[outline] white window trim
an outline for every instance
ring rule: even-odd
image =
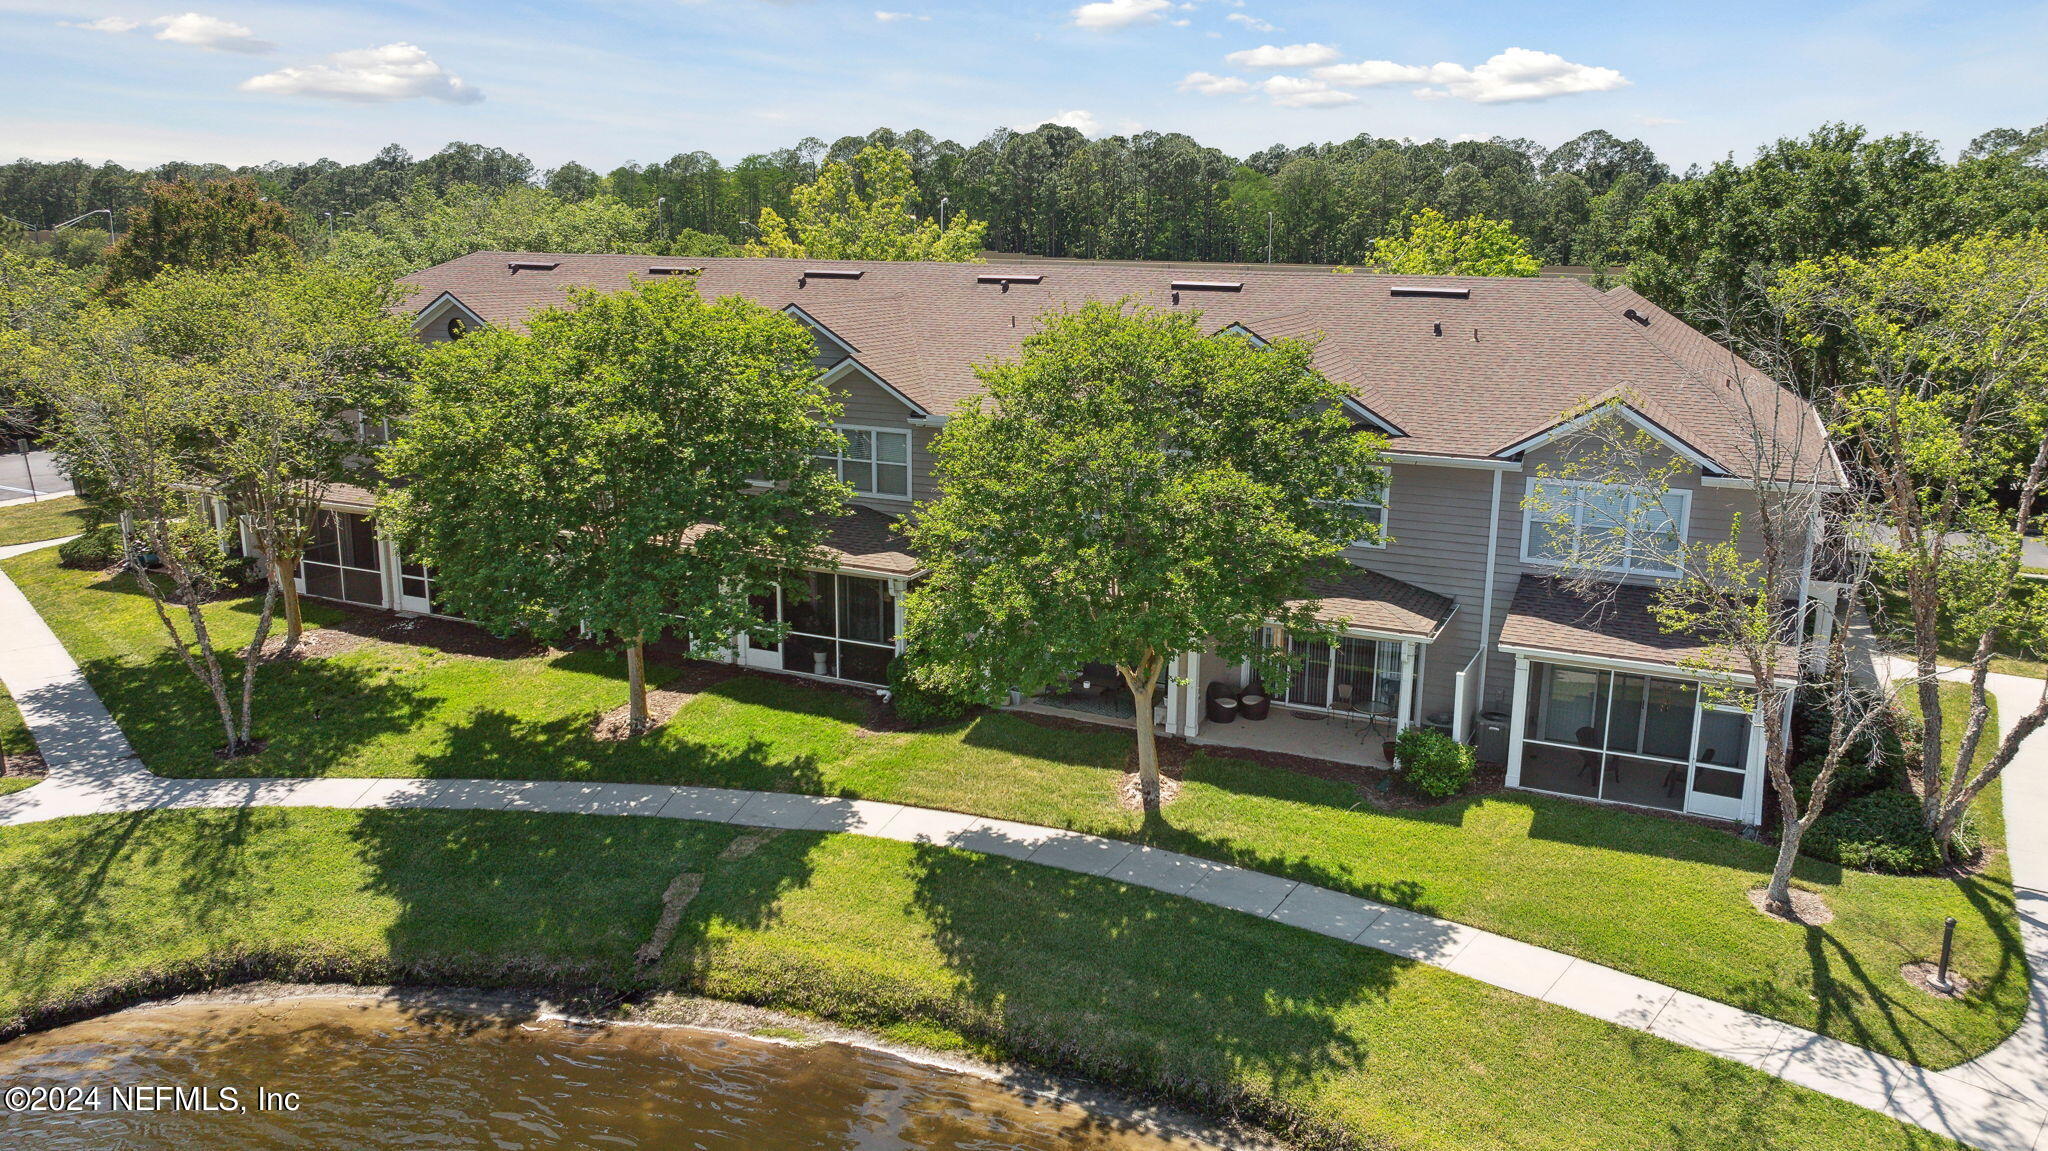
[[[1379,501],[1330,501],[1341,506],[1379,509],[1379,540],[1358,539],[1352,541],[1345,546],[1354,549],[1384,550],[1389,540],[1392,479],[1392,469],[1386,465],[1375,465],[1372,470],[1378,473],[1381,481],[1381,492]]]
[[[1619,489],[1623,492],[1640,495],[1626,485],[1604,483],[1600,481],[1550,478],[1531,476],[1525,481],[1525,496],[1522,511],[1520,558],[1525,565],[1553,568],[1568,566],[1568,561],[1532,554],[1530,546],[1534,510],[1528,505],[1539,485],[1547,484],[1577,488]],[[1692,491],[1682,488],[1670,488],[1659,495],[1675,495],[1680,498],[1681,510],[1677,517],[1678,545],[1681,554],[1688,545]],[[1627,562],[1618,565],[1596,565],[1592,570],[1669,580],[1678,578],[1683,571],[1660,571]],[[1578,539],[1580,522],[1575,520],[1574,540]]]
[[[851,424],[835,424],[834,429],[843,435],[850,432],[865,432],[871,434],[897,435],[904,437],[904,455],[905,491],[901,494],[883,492],[874,487],[864,490],[856,486],[855,491],[858,496],[880,499],[909,501],[914,498],[915,485],[914,464],[914,437],[909,428]],[[868,461],[871,482],[883,464],[877,451]],[[845,463],[850,462],[843,449],[834,453],[837,474],[843,474]],[[822,460],[823,455],[812,458]]]

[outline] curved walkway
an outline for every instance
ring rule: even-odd
[[[1974,1063],[1938,1072],[1590,962],[1477,929],[1302,883],[1186,855],[1070,831],[883,802],[686,786],[444,779],[165,779],[146,771],[68,653],[12,581],[0,575],[0,679],[12,693],[49,766],[49,778],[35,787],[0,798],[0,827],[71,816],[152,810],[249,807],[420,808],[596,814],[709,821],[759,827],[839,832],[988,853],[1117,880],[1279,922],[1401,956],[1719,1056],[1991,1151],[2048,1151],[2048,1022],[2044,1022],[2048,893],[2021,892],[2034,983],[2029,1016],[2013,1039]],[[2009,822],[2015,837],[2026,827],[2030,861],[2048,856],[2037,835],[2048,826],[2048,811],[2036,808]],[[2039,742],[2029,747],[2028,785],[2048,789],[2048,756]],[[2008,782],[2008,809],[2028,790]],[[47,544],[0,548],[3,558]]]

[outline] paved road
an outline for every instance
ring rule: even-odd
[[[46,451],[36,451],[25,454],[10,451],[0,457],[0,502],[26,498],[36,495],[67,494],[71,489],[70,480],[60,471],[55,455]]]
[[[829,831],[975,851],[1108,878],[1287,924],[1427,964],[1721,1057],[1991,1151],[2040,1151],[2048,1121],[2048,891],[2019,891],[2032,979],[2029,1015],[2013,1038],[1981,1059],[1941,1073],[1587,961],[1485,931],[1288,879],[1159,849],[1059,829],[889,803],[704,787],[474,779],[165,779],[145,769],[62,644],[13,583],[0,573],[0,679],[14,696],[50,770],[43,784],[0,798],[0,827],[80,815],[167,809],[293,806],[530,811],[701,820],[748,826]],[[2037,737],[2014,767],[2006,791],[2014,873],[2037,883],[2048,854],[2048,737]],[[2009,691],[2018,715],[2023,692],[2041,693],[2041,682],[1998,676],[2002,710]],[[46,543],[0,548],[0,558],[36,548]]]

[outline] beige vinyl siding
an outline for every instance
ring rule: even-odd
[[[1390,460],[1391,485],[1389,491],[1386,547],[1350,549],[1346,557],[1366,568],[1457,600],[1457,609],[1441,636],[1428,648],[1421,691],[1421,715],[1452,710],[1456,674],[1479,647],[1492,475],[1488,470],[1404,463],[1395,455]]]
[[[844,410],[836,422],[844,425],[910,432],[910,483],[912,498],[929,498],[933,495],[929,446],[930,430],[915,428],[908,422],[916,415],[906,404],[857,370],[847,370],[833,380],[831,385]],[[907,508],[910,499],[864,494],[858,498],[863,502],[891,509]]]

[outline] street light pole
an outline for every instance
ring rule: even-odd
[[[1270,266],[1273,261],[1274,211],[1268,210],[1268,237],[1266,257],[1266,263]]]
[[[942,196],[939,205],[940,228],[943,234],[946,226],[946,209],[949,202],[949,197]]]
[[[665,213],[666,196],[658,196],[656,205],[657,211],[657,222],[661,237],[665,243],[668,238]]]
[[[91,210],[57,225],[50,230],[53,232],[77,224],[94,216],[103,214],[107,217],[110,236],[110,243],[117,241],[118,235],[113,210],[106,208],[100,208]]]

